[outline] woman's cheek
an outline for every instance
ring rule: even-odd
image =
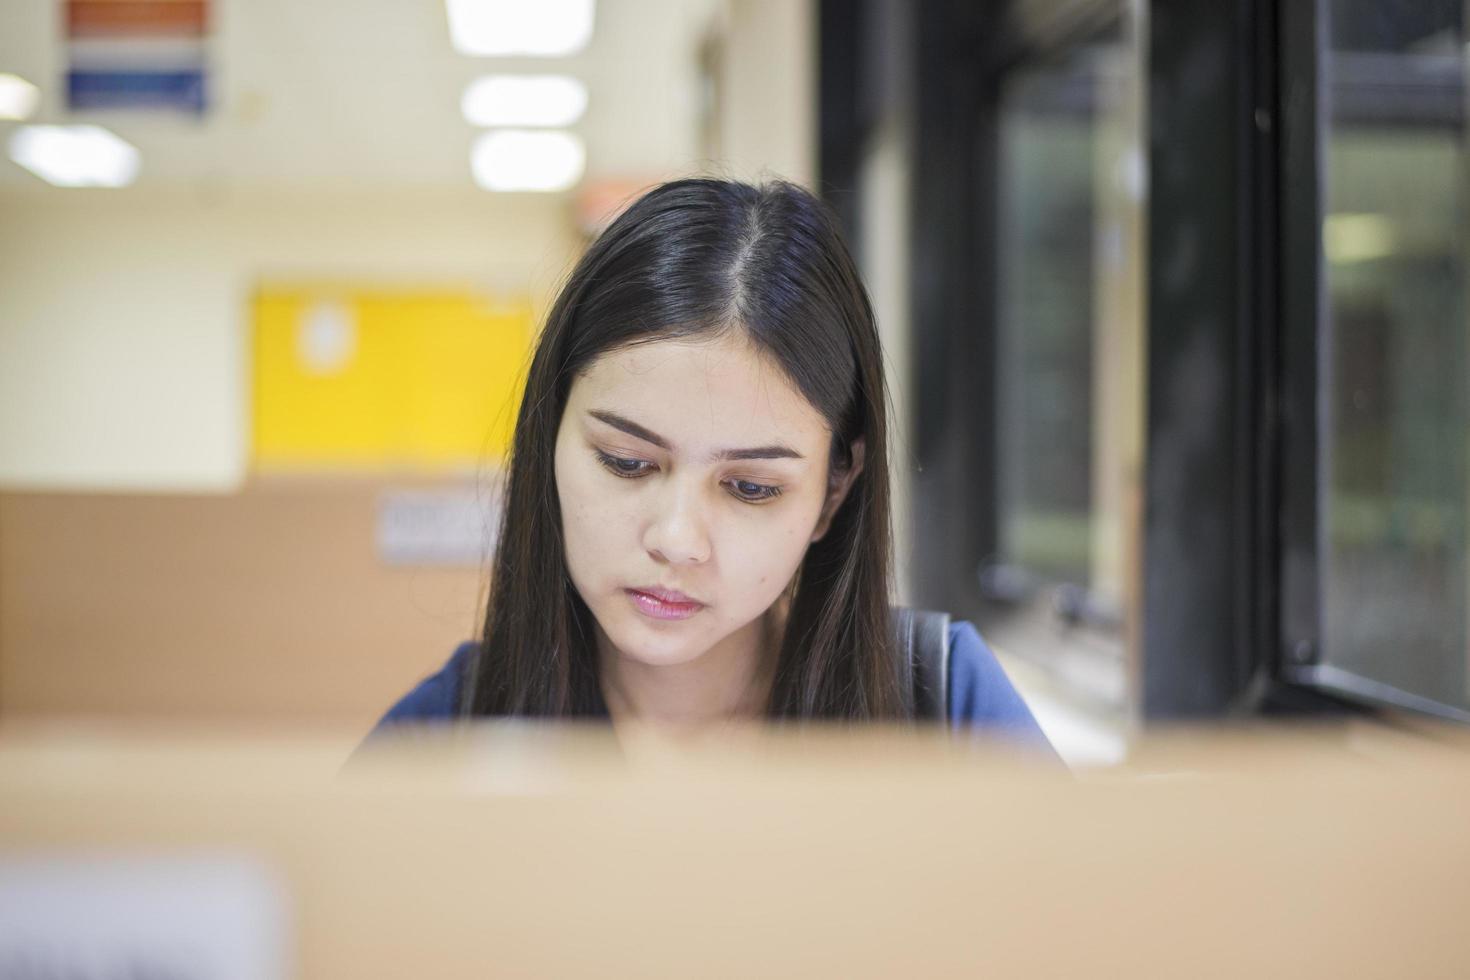
[[[749,589],[764,603],[773,602],[786,587],[805,554],[807,535],[803,533],[804,519],[800,514],[785,515],[764,534],[743,534],[734,537],[732,563],[723,563],[728,568],[750,569]]]
[[[569,570],[580,589],[591,585],[591,578],[602,561],[605,544],[599,537],[599,509],[607,506],[605,495],[600,501],[593,478],[583,467],[574,464],[559,466],[558,481]]]

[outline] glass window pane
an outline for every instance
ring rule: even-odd
[[[1326,416],[1323,591],[1324,662],[1354,675],[1445,704],[1470,706],[1466,664],[1467,389],[1470,385],[1466,296],[1465,8],[1463,0],[1328,0],[1328,49],[1324,54],[1327,111],[1323,240],[1327,311],[1323,404]]]
[[[1084,692],[1116,705],[1124,697],[1125,613],[1136,591],[1130,578],[1137,533],[1133,520],[1142,437],[1142,228],[1145,177],[1141,144],[1141,60],[1134,26],[1121,8],[1114,27],[1007,73],[1001,96],[998,199],[998,552],[982,572],[982,586],[998,607],[985,625],[991,639],[1011,652],[1049,663]]]

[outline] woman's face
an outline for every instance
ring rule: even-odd
[[[819,412],[736,330],[713,340],[664,340],[606,353],[574,380],[558,433],[555,464],[568,568],[573,583],[618,654],[651,665],[685,664],[760,619],[790,583],[823,518],[839,503],[845,486],[830,500],[827,482],[831,433]],[[644,591],[680,593],[689,601],[662,601]]]

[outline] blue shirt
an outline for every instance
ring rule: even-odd
[[[964,621],[951,623],[949,629],[950,645],[948,719],[953,729],[964,729],[1053,754],[1048,741],[1001,666],[971,623]],[[446,664],[399,700],[379,721],[372,735],[401,722],[424,723],[451,719],[457,716],[462,678],[467,659],[472,656],[477,644],[469,642],[460,645]]]

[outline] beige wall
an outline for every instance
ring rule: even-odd
[[[549,294],[575,251],[576,240],[564,202],[556,198],[400,192],[390,195],[202,194],[135,190],[121,193],[52,191],[0,196],[0,450],[0,487],[37,489],[227,491],[239,486],[247,470],[249,438],[248,316],[251,293],[262,279],[481,285],[488,289]]]
[[[764,176],[778,176],[815,188],[817,131],[817,43],[814,2],[810,0],[729,0],[725,10],[724,68],[721,83],[723,101],[719,140],[722,157],[717,166],[730,176],[748,179]]]
[[[262,277],[471,284],[549,295],[578,245],[566,201],[558,196],[490,195],[468,186],[461,191],[321,189],[314,192],[228,191],[210,185],[116,191],[53,190],[35,182],[0,189],[0,487],[37,489],[227,491],[240,485],[248,465],[248,299]],[[670,159],[670,175],[708,168],[736,176],[780,175],[810,186],[815,180],[816,110],[815,4],[808,0],[726,0],[710,28],[724,35],[720,160]],[[682,146],[696,145],[691,114]],[[592,168],[619,162],[591,160]]]

